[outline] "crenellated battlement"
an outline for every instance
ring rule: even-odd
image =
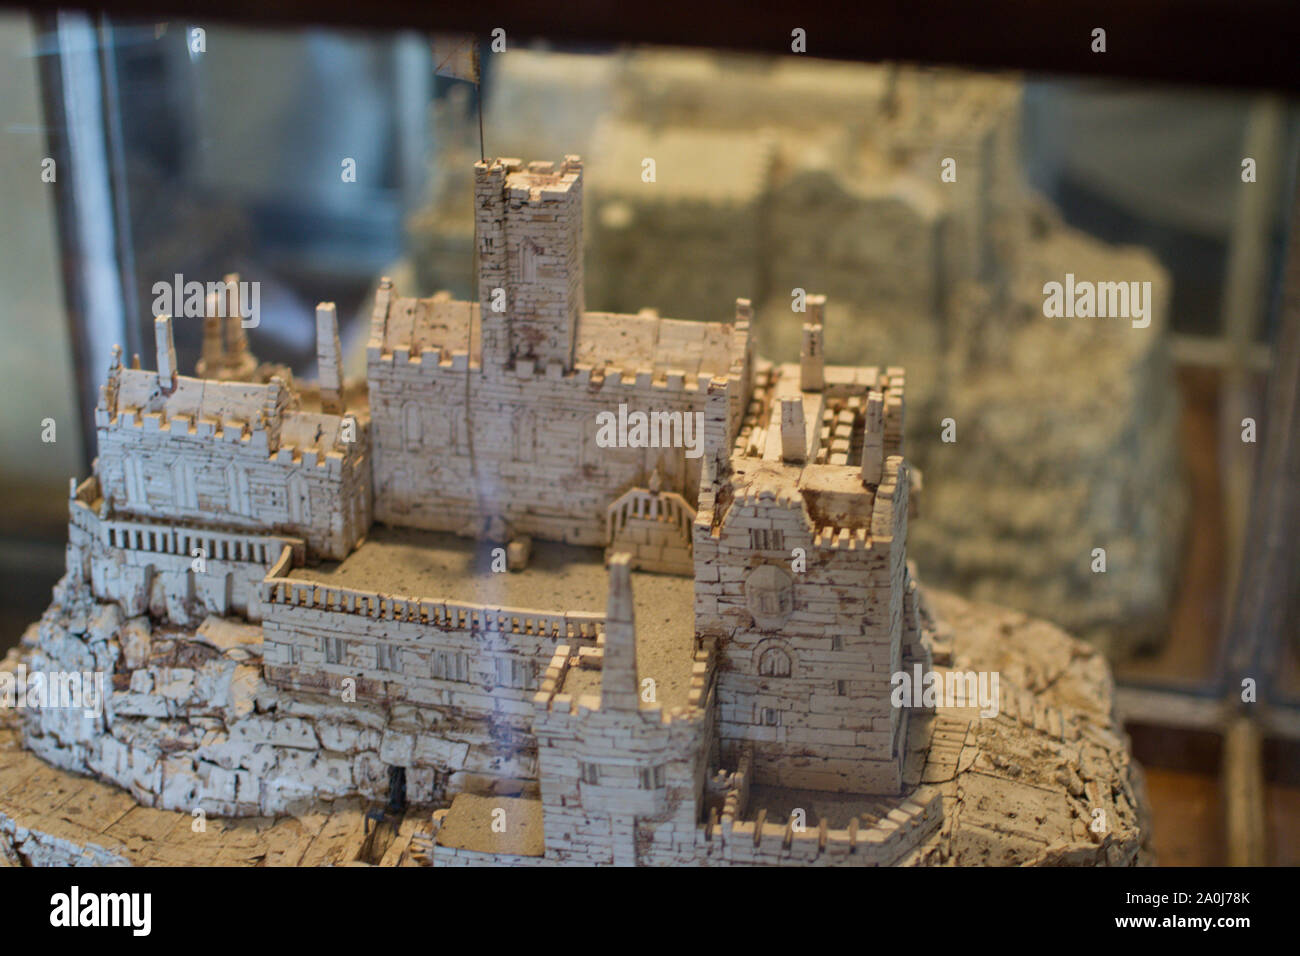
[[[784,823],[772,819],[766,809],[759,809],[752,820],[742,820],[727,811],[699,828],[699,846],[705,865],[829,865],[886,866],[897,865],[940,827],[943,819],[943,795],[937,788],[927,787],[916,790],[905,799],[873,806],[874,812],[851,819],[845,827],[830,827],[825,817],[812,826],[800,824],[792,814]],[[728,793],[728,806],[734,807],[736,802]]]
[[[667,487],[693,505],[699,490],[704,432],[733,435],[740,421],[753,362],[747,303],[738,304],[735,323],[698,323],[662,318],[651,309],[635,315],[584,313],[576,318],[571,352],[512,353],[508,360],[492,356],[492,328],[511,342],[529,324],[512,309],[508,288],[499,313],[488,298],[478,303],[456,301],[444,293],[425,298],[401,297],[386,279],[376,295],[367,350],[369,399],[375,434],[376,516],[390,524],[461,533],[500,520],[511,534],[589,545],[607,545],[606,513],[610,501],[631,488],[644,487],[656,470]],[[679,424],[674,442],[610,447],[600,428],[604,417],[628,412],[663,415]],[[693,447],[686,447],[685,416],[691,416]],[[564,455],[544,455],[542,449],[564,449]],[[439,469],[424,465],[436,455]]]
[[[599,613],[578,611],[555,612],[413,597],[323,585],[300,580],[267,576],[263,583],[262,596],[265,604],[293,608],[305,608],[341,615],[352,615],[370,620],[418,624],[439,631],[462,631],[500,636],[525,635],[553,640],[596,640],[605,619]]]
[[[562,715],[583,719],[602,710],[599,688],[605,655],[603,640],[594,645],[584,646],[565,644],[557,646],[533,700],[534,705],[539,713]],[[708,717],[707,706],[717,656],[711,643],[695,652],[691,665],[690,685],[684,702],[668,707],[656,702],[648,702],[637,710],[638,718],[651,724],[670,724],[675,721],[700,722]]]
[[[740,381],[734,374],[724,377],[701,371],[690,377],[683,369],[642,368],[624,369],[580,363],[567,372],[558,361],[542,366],[533,360],[519,360],[511,370],[510,378],[525,381],[561,382],[570,387],[593,390],[623,388],[630,394],[658,390],[666,393],[705,392],[714,380],[724,385]],[[393,370],[412,369],[433,374],[455,372],[459,376],[478,371],[482,366],[470,360],[469,355],[464,349],[448,350],[425,346],[418,353],[401,350],[385,353],[373,342],[367,358],[373,368],[385,368]]]
[[[170,317],[162,316],[155,323],[159,371],[123,367],[117,349],[95,413],[99,444],[95,478],[109,515],[247,530],[275,528],[306,541],[311,554],[341,557],[363,536],[370,523],[370,419],[366,407],[347,408],[338,371],[337,329],[333,306],[324,302],[317,310],[318,354],[323,375],[322,388],[305,396],[322,410],[304,408],[304,395],[284,375],[272,373],[267,381],[199,378],[177,374]],[[209,348],[212,366],[227,353]],[[236,369],[227,362],[221,368],[232,376]],[[235,364],[244,366],[242,345]]]
[[[521,204],[545,204],[563,201],[570,198],[581,186],[583,160],[577,155],[567,155],[559,165],[549,161],[531,161],[526,164],[518,158],[500,158],[474,163],[476,186],[493,193],[500,187],[504,187],[506,196],[513,202]]]

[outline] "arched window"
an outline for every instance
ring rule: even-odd
[[[540,252],[539,247],[530,239],[526,238],[521,242],[518,261],[519,265],[519,279],[523,282],[535,282],[537,277],[537,258]]]
[[[745,584],[746,606],[760,628],[776,628],[782,626],[793,611],[793,581],[788,571],[773,565],[763,565],[750,572]]]
[[[514,457],[516,461],[525,462],[530,462],[534,460],[535,438],[535,420],[533,412],[529,410],[521,410],[515,413],[513,438],[514,444]]]
[[[773,647],[763,651],[759,659],[759,675],[767,677],[790,677],[792,670],[792,663],[789,655],[782,649]]]
[[[414,451],[420,449],[422,438],[422,426],[419,406],[415,401],[409,401],[403,406],[402,421],[404,447],[409,451]]]

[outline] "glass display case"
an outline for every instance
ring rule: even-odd
[[[687,716],[716,692],[720,763],[695,772],[699,833],[797,816],[833,835],[875,822],[862,794],[907,791],[908,755],[932,768],[942,732],[917,743],[889,711],[850,729],[823,694],[869,709],[884,693],[869,672],[1000,667],[1004,715],[1068,742],[1072,713],[1114,711],[1130,819],[1124,863],[1295,865],[1300,858],[1300,597],[1296,576],[1300,268],[1293,236],[1300,125],[1293,94],[1046,73],[820,59],[797,48],[783,54],[608,41],[152,20],[63,12],[0,15],[6,239],[3,258],[6,487],[4,635],[11,663],[52,654],[37,632],[91,594],[120,655],[107,675],[124,720],[154,716],[137,679],[174,626],[214,653],[255,644],[261,673],[242,662],[235,678],[328,697],[358,648],[323,624],[276,620],[275,607],[370,616],[353,691],[462,717],[455,693],[498,715],[464,738],[389,728],[354,793],[383,806],[354,858],[379,864],[426,839],[425,861],[507,862],[559,853],[545,774],[569,760],[587,812],[662,820],[682,755],[642,769],[623,792],[594,761],[563,750],[555,700],[590,698],[617,712],[619,680],[648,680]],[[815,565],[903,532],[895,576],[812,590],[776,519],[757,515],[744,558],[726,555],[726,510],[800,493]],[[204,777],[185,798],[109,766],[134,757],[69,757],[53,724],[23,735],[35,755],[116,785],[165,810],[203,804],[213,816],[274,816],[290,805],[249,803]],[[469,836],[483,794],[498,794],[529,821],[517,843],[484,851]],[[638,395],[662,402],[686,438],[674,452],[627,438]],[[840,659],[842,614],[893,631],[893,657]],[[392,635],[421,624],[490,638],[420,656]],[[158,555],[233,563],[222,584],[150,556],[136,585],[123,583],[149,536]],[[981,863],[1069,862],[1006,830]],[[669,836],[643,833],[596,862],[645,862]],[[261,452],[250,470],[192,450],[203,439]],[[945,849],[902,848],[885,862],[964,862],[953,837]],[[796,462],[805,467],[782,493],[738,480]],[[941,812],[914,795],[912,823],[944,832]],[[1088,810],[1092,784],[1061,770],[1059,786]],[[731,559],[749,575],[733,609],[723,598]],[[655,644],[657,613],[686,629]],[[155,628],[134,651],[127,635],[135,619]],[[608,454],[599,428],[624,410]],[[552,708],[530,722],[532,696],[549,694]],[[647,678],[649,653],[677,657]],[[885,499],[907,520],[879,525]],[[436,823],[414,840],[402,818]],[[640,644],[617,643],[635,615]]]

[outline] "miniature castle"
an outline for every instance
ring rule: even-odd
[[[828,366],[824,360],[824,297],[808,296],[799,362],[777,365],[755,357],[748,300],[724,323],[584,311],[581,160],[571,155],[559,164],[502,159],[475,164],[478,302],[402,297],[383,280],[371,316],[365,387],[343,383],[335,308],[317,307],[318,385],[297,384],[286,370],[259,367],[247,352],[238,314],[209,299],[200,379],[178,374],[170,317],[157,318],[157,371],[112,365],[95,413],[100,447],[93,476],[72,489],[68,569],[55,603],[83,609],[90,623],[76,650],[45,636],[36,657],[79,653],[112,673],[113,690],[99,718],[31,713],[24,741],[48,762],[117,782],[149,805],[227,815],[274,814],[350,795],[435,807],[430,863],[803,863],[883,865],[904,861],[943,821],[942,797],[916,778],[915,712],[890,705],[891,675],[931,661],[905,554],[912,475],[903,456],[903,370]],[[600,418],[621,412],[645,413],[649,434],[615,448],[599,439]],[[791,809],[812,798],[852,806],[847,825],[802,827]],[[691,424],[699,423],[701,454],[689,448]]]

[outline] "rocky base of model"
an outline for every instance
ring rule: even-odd
[[[65,591],[0,669],[104,671],[113,675],[100,718],[69,710],[0,709],[0,865],[441,865],[467,862],[443,810],[433,803],[375,819],[387,785],[380,770],[405,739],[401,707],[375,708],[329,700],[289,702],[259,679],[260,628],[212,617],[194,630],[152,625],[148,616],[124,620],[114,605],[99,604],[82,591]],[[768,821],[788,819],[799,808],[814,835],[822,824],[866,834],[901,807],[941,800],[942,817],[928,811],[913,824],[929,830],[901,865],[1131,865],[1149,862],[1150,817],[1141,774],[1114,713],[1112,680],[1099,653],[1044,621],[930,590],[921,604],[935,649],[936,669],[999,674],[997,716],[943,706],[915,720],[906,775],[910,790],[901,799],[785,790],[752,784],[735,824],[700,827],[700,863],[730,860],[720,846],[762,814]],[[499,804],[528,794],[529,783],[482,770],[449,781],[457,801]],[[550,862],[526,851],[495,862]],[[805,861],[793,854],[787,863],[836,863],[829,853]],[[103,722],[92,735],[80,720]]]

